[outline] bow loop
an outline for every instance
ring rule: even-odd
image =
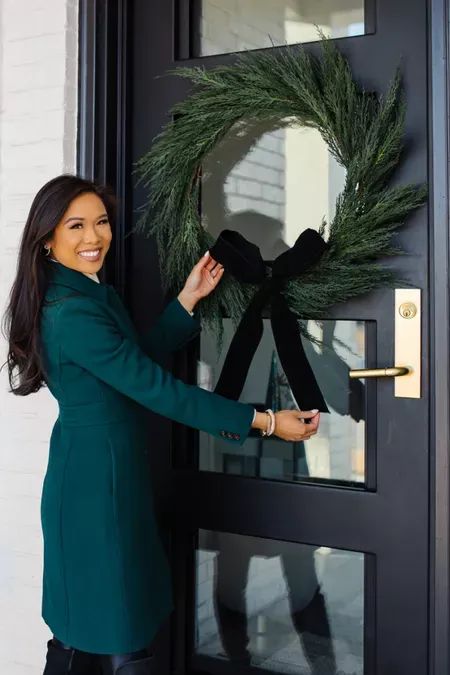
[[[282,277],[290,277],[297,276],[301,274],[318,262],[328,246],[319,233],[312,229],[306,229],[298,237],[293,247],[284,252],[277,257],[273,264],[273,276]]]
[[[266,268],[259,249],[256,245],[244,238],[239,232],[231,230],[225,229],[220,234],[210,251],[211,256],[218,261],[239,281],[246,283],[262,283],[266,275]]]

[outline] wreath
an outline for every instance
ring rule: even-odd
[[[398,69],[385,97],[364,90],[354,80],[348,63],[332,41],[322,38],[319,56],[313,56],[301,46],[247,53],[240,56],[234,65],[212,68],[178,68],[171,72],[190,80],[194,86],[193,94],[173,107],[171,120],[157,137],[150,151],[137,162],[135,172],[149,191],[134,231],[156,238],[164,288],[178,293],[192,268],[205,250],[223,254],[225,273],[217,289],[200,303],[198,311],[203,325],[216,332],[220,342],[222,334],[222,316],[227,315],[237,326],[252,305],[259,305],[258,311],[272,298],[272,310],[282,301],[305,333],[305,319],[324,319],[330,307],[381,287],[392,286],[398,281],[396,272],[380,263],[380,259],[403,253],[393,238],[410,213],[426,201],[426,185],[388,185],[402,155],[405,108]],[[316,129],[321,134],[335,160],[346,169],[345,186],[337,198],[334,217],[330,223],[320,222],[318,229],[304,231],[292,249],[278,258],[269,270],[264,264],[264,277],[239,275],[239,270],[262,268],[255,247],[236,232],[224,231],[217,242],[202,224],[199,212],[199,193],[202,177],[201,169],[206,157],[231,130],[244,133],[250,124],[265,121],[280,127],[298,126]],[[276,285],[277,302],[273,303],[275,268],[284,255],[284,272]]]

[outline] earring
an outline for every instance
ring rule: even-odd
[[[45,256],[49,256],[51,252],[51,247],[45,246],[44,247],[46,251]]]

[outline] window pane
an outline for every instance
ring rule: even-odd
[[[345,185],[346,171],[330,153],[327,145],[317,130],[296,126],[288,126],[289,120],[285,120],[274,126],[267,122],[242,124],[233,128],[204,161],[201,196],[202,225],[215,237],[224,228],[237,230],[248,239],[259,246],[264,260],[271,260],[294,244],[301,232],[308,228],[318,229],[324,219],[328,224],[334,217],[336,200]]]
[[[318,229],[323,220],[328,224],[334,216],[336,199],[345,184],[346,170],[337,163],[319,133],[311,129],[262,123],[252,123],[234,127],[204,162],[201,196],[202,225],[216,238],[222,229],[236,230],[259,247],[264,260],[271,261],[292,246],[301,232],[308,228]],[[255,434],[241,446],[235,446],[220,439],[200,435],[200,469],[204,470],[292,481],[310,479],[322,479],[360,484],[365,481],[365,439],[366,383],[348,378],[348,369],[366,367],[366,324],[356,321],[326,321],[319,324],[309,321],[308,330],[324,344],[321,348],[304,341],[305,350],[332,413],[322,416],[319,434],[305,443],[288,443],[271,438],[263,440]],[[264,335],[249,372],[241,400],[275,408],[296,407],[276,354],[270,322],[265,320]],[[233,331],[231,321],[224,319],[225,338],[222,353],[218,353],[214,338],[204,331],[201,336],[199,384],[214,390]]]
[[[252,665],[270,672],[309,675],[314,672],[323,675],[364,675],[363,647],[364,627],[364,569],[365,557],[363,553],[205,530],[200,530],[198,538],[196,578],[196,595],[195,650],[197,654],[229,662],[229,673],[235,673],[239,665]]]
[[[201,56],[249,50],[280,45],[318,41],[318,26],[328,37],[337,38],[364,34],[364,0],[292,0],[285,3],[275,0],[203,0],[195,3],[196,9],[194,13],[196,17],[195,27],[196,43],[193,56]]]
[[[286,442],[273,437],[263,438],[254,430],[242,446],[200,432],[199,470],[289,481],[322,480],[361,484],[365,482],[365,440],[366,386],[362,381],[349,379],[349,368],[366,368],[365,342],[365,323],[357,321],[325,321],[318,323],[310,321],[307,325],[308,329],[320,342],[320,347],[303,338],[303,344],[310,364],[330,410],[330,414],[322,414],[318,434],[306,442]],[[240,400],[276,410],[298,408],[278,358],[269,319],[265,319],[263,336],[252,362]],[[200,340],[200,360],[198,364],[198,384],[204,388],[213,390],[220,374],[228,346],[234,333],[231,320],[224,319],[224,347],[219,355],[214,336],[203,330]]]

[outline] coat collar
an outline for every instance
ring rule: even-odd
[[[61,262],[46,261],[47,267],[49,284],[68,287],[99,300],[107,301],[109,285],[97,281],[74,269],[64,266]]]

